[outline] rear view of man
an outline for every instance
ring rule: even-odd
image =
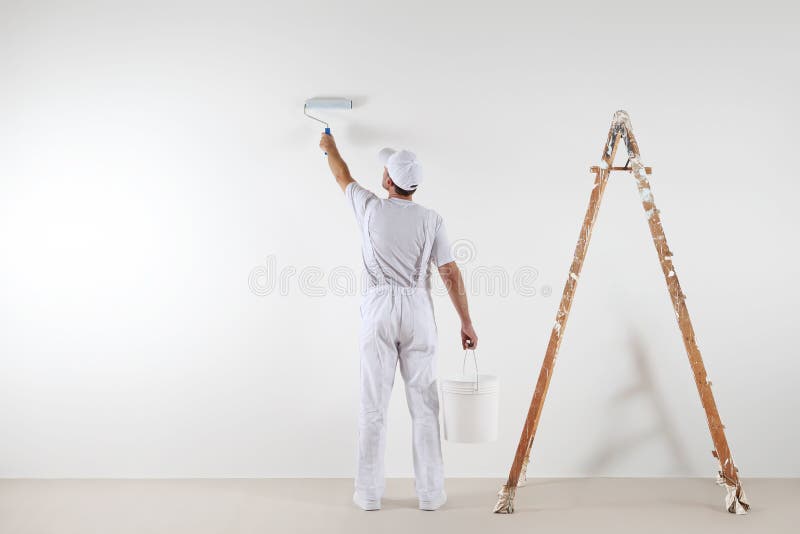
[[[323,133],[319,146],[327,152],[330,168],[354,213],[362,234],[362,255],[368,283],[361,306],[360,353],[360,407],[358,419],[358,447],[354,502],[364,510],[380,510],[384,488],[384,458],[386,431],[386,414],[398,362],[403,380],[412,423],[415,484],[420,510],[436,510],[446,502],[439,428],[436,358],[437,332],[430,290],[430,263],[436,264],[461,321],[461,348],[476,348],[478,339],[471,322],[463,280],[451,253],[442,218],[436,212],[413,202],[412,197],[422,181],[421,167],[414,154],[408,151],[380,150],[379,157],[384,166],[382,184],[388,193],[388,198],[380,198],[360,185],[352,178],[332,136]]]

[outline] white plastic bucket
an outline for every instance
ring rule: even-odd
[[[465,376],[462,368],[462,377],[442,379],[441,384],[443,404],[444,437],[447,441],[463,443],[480,443],[496,441],[498,433],[498,424],[499,404],[498,400],[499,386],[497,376],[477,373],[477,360],[473,351],[476,372],[475,376]]]

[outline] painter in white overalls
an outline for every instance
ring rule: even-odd
[[[331,136],[324,134],[319,145],[328,153],[329,164],[351,207],[361,230],[362,252],[367,285],[361,306],[360,353],[360,401],[354,503],[366,510],[379,510],[384,490],[384,454],[386,442],[386,415],[398,363],[405,386],[406,397],[412,421],[415,485],[420,509],[437,510],[446,500],[440,439],[436,360],[437,332],[430,290],[430,264],[436,263],[461,320],[461,347],[476,347],[477,337],[471,323],[462,278],[452,255],[442,219],[437,213],[414,202],[412,197],[422,180],[421,166],[412,151],[385,149],[378,154],[384,167],[382,182],[389,198],[380,198],[353,180]]]

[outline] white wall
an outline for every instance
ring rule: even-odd
[[[734,3],[546,2],[347,2],[170,2],[2,2],[0,17],[0,477],[63,477],[350,476],[354,469],[358,296],[309,296],[292,277],[287,294],[253,295],[248,274],[274,257],[276,269],[321,268],[323,290],[335,266],[359,270],[357,231],[316,145],[320,128],[302,116],[302,102],[311,95],[352,96],[354,111],[331,117],[335,135],[355,177],[374,189],[380,182],[375,152],[384,145],[413,148],[423,160],[428,179],[417,200],[444,214],[452,237],[475,256],[463,265],[468,277],[481,266],[499,266],[510,274],[527,265],[538,269],[535,297],[492,294],[481,286],[471,303],[481,342],[481,365],[502,380],[501,438],[488,446],[444,445],[448,476],[507,474],[539,368],[591,186],[589,166],[598,163],[612,113],[621,107],[630,111],[645,163],[655,168],[652,184],[733,451],[743,476],[798,476],[797,303],[798,90],[799,10],[785,2]],[[634,184],[621,173],[611,180],[592,242],[536,441],[531,475],[714,475],[711,441]],[[390,412],[387,474],[411,474],[410,431],[399,376]],[[460,370],[456,317],[443,295],[437,296],[441,374]]]

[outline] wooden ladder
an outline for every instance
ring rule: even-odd
[[[569,272],[533,396],[506,484],[501,487],[494,513],[513,513],[516,488],[524,484],[532,446],[559,349],[565,330],[574,295],[602,198],[611,171],[624,171],[632,173],[635,178],[652,237],[666,282],[702,403],[715,449],[712,453],[720,465],[718,483],[726,487],[726,508],[730,513],[745,514],[750,508],[734,464],[703,362],[696,340],[683,293],[678,279],[647,176],[652,170],[642,165],[638,145],[633,133],[629,116],[625,111],[617,111],[614,115],[603,152],[601,164],[590,169],[595,176],[595,180]],[[628,163],[623,167],[614,167],[613,163],[620,140],[624,141],[628,155]]]

